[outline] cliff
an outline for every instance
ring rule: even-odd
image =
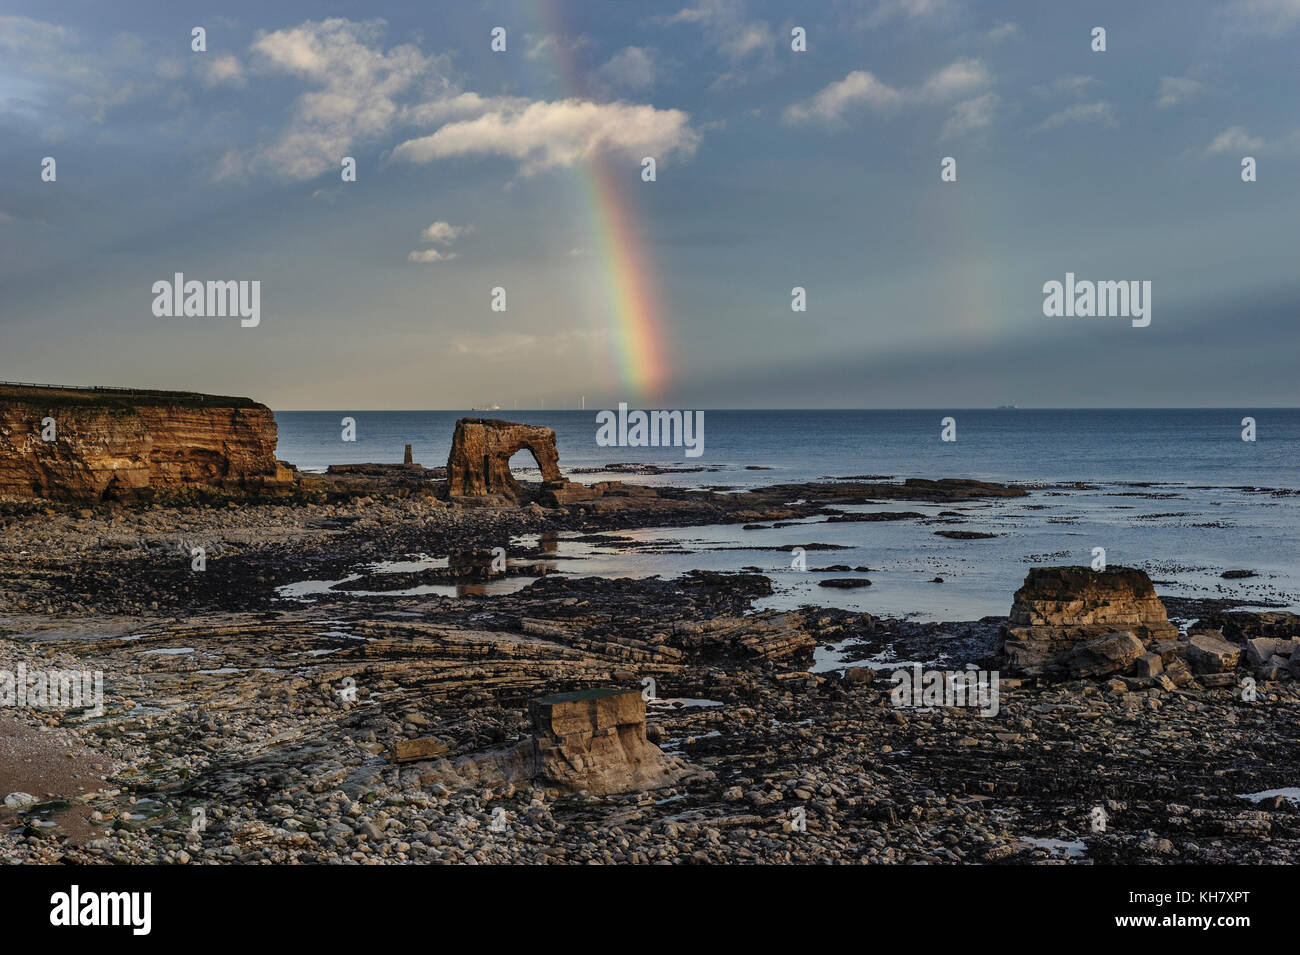
[[[293,471],[275,461],[277,433],[273,412],[250,399],[191,393],[0,384],[0,496],[88,501],[148,499],[158,492],[192,487],[248,491],[274,491],[293,487]]]

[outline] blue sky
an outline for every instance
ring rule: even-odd
[[[493,400],[505,407],[599,407],[640,398],[677,407],[1290,406],[1298,404],[1300,161],[1300,0],[1059,4],[904,0],[802,4],[731,0],[403,4],[223,3],[221,13],[183,3],[8,3],[0,27],[0,379],[172,387],[251,395],[277,408],[458,408]],[[613,169],[659,297],[667,379],[660,395],[636,396],[619,359],[615,312],[588,190],[593,160]],[[191,278],[261,280],[262,323],[154,317],[151,285],[180,271]],[[1042,285],[1069,272],[1086,279],[1152,281],[1152,324],[1141,329],[1122,319],[1044,317]],[[658,157],[658,181],[640,181],[643,155]],[[340,181],[341,156],[357,158],[358,181]],[[508,289],[508,312],[489,310],[492,287]],[[807,288],[808,311],[790,311],[791,287]],[[1242,156],[1258,160],[1258,182],[1241,182]],[[942,157],[957,159],[957,182],[940,182]],[[42,157],[56,157],[57,182],[40,181]],[[1092,27],[1106,27],[1107,52],[1090,50]],[[191,51],[192,27],[207,29],[207,52]],[[790,50],[792,27],[807,30],[807,52]],[[506,52],[489,49],[494,26],[507,29]]]

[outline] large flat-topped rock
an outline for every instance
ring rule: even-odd
[[[247,490],[281,490],[294,485],[293,471],[276,462],[277,429],[272,411],[250,399],[185,392],[142,391],[25,385],[0,385],[0,495],[92,501],[108,498],[132,500],[189,487]]]
[[[522,497],[522,489],[509,470],[509,461],[514,454],[526,448],[531,452],[546,482],[564,482],[559,468],[554,429],[491,419],[464,418],[457,421],[447,465],[448,493],[452,497],[497,495],[516,502]]]
[[[646,705],[639,689],[596,688],[554,695],[531,701],[529,707],[535,726],[535,734],[510,747],[463,757],[455,764],[436,765],[420,777],[423,784],[465,785],[469,783],[496,784],[507,781],[516,785],[533,784],[569,792],[585,791],[599,795],[658,788],[670,785],[695,772],[685,761],[665,753],[646,738]]]
[[[643,735],[646,713],[645,701],[638,690],[599,688],[572,692],[545,697],[530,703],[529,709],[538,733],[552,736],[558,739],[584,734],[589,735],[620,726],[639,726]]]
[[[647,740],[645,729],[646,704],[639,691],[602,688],[546,697],[529,704],[536,729],[534,740],[535,779],[541,783],[571,791],[585,790],[598,794],[662,787],[684,775],[686,768]]]
[[[1049,567],[1031,569],[1022,587],[1016,592],[1007,625],[1001,630],[1003,657],[1010,668],[1032,675],[1078,675],[1078,655],[1070,655],[1083,644],[1108,634],[1130,633],[1142,647],[1178,639],[1178,629],[1171,624],[1148,576],[1138,569],[1115,567],[1099,572],[1087,567]],[[1102,675],[1099,660],[1090,665],[1091,675]],[[1116,658],[1115,671],[1125,668]]]

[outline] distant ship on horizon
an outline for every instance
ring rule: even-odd
[[[1013,404],[1008,404],[1006,405],[1001,405],[997,406],[995,410],[1017,410],[1019,405]]]
[[[470,410],[476,412],[492,412],[501,410],[501,406],[497,403],[492,403],[484,406],[476,406],[471,408]]]

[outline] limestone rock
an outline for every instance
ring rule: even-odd
[[[1201,685],[1207,688],[1215,688],[1219,689],[1236,686],[1237,684],[1237,676],[1233,673],[1204,673],[1197,676],[1196,679]]]
[[[1066,652],[1060,660],[1059,665],[1067,675],[1073,678],[1106,676],[1127,671],[1144,653],[1144,644],[1131,632],[1113,632],[1092,637],[1082,641]]]
[[[540,497],[545,503],[555,507],[566,507],[571,505],[599,501],[612,503],[613,499],[634,499],[641,500],[658,497],[657,492],[652,488],[627,484],[616,481],[597,482],[589,486],[566,479],[544,483]]]
[[[1185,687],[1195,682],[1196,678],[1185,658],[1180,657],[1166,663],[1164,672],[1176,686]]]
[[[192,487],[246,490],[287,490],[295,484],[293,470],[276,460],[277,427],[271,410],[248,399],[188,393],[0,385],[0,495],[90,501],[104,499],[133,500],[151,497],[155,492]],[[54,441],[45,441],[42,435],[45,418],[53,419]]]
[[[394,763],[404,763],[432,759],[445,755],[449,749],[447,745],[432,737],[423,737],[418,739],[397,741],[394,745],[391,757]]]
[[[1248,662],[1253,666],[1259,666],[1268,662],[1275,655],[1288,658],[1294,655],[1298,641],[1293,639],[1285,639],[1274,637],[1260,637],[1246,640],[1246,652]]]
[[[1200,631],[1191,633],[1186,654],[1193,671],[1198,674],[1229,673],[1236,669],[1241,655],[1241,648],[1226,641],[1218,631]]]
[[[420,779],[421,785],[482,786],[509,784],[520,786],[532,783],[569,792],[586,791],[596,796],[668,786],[695,771],[681,759],[666,754],[646,738],[646,706],[639,689],[599,688],[559,694],[532,701],[529,708],[536,729],[533,735],[512,746],[466,756],[453,763],[439,759]]]
[[[1164,665],[1160,653],[1143,653],[1137,660],[1134,666],[1135,675],[1141,678],[1151,679],[1164,673]]]
[[[583,790],[603,794],[662,787],[685,774],[685,766],[648,741],[645,732],[646,704],[639,690],[622,690],[605,688],[553,695],[529,704],[536,731],[535,741],[536,779],[547,785],[572,791]]]
[[[1104,668],[1127,656],[1126,669],[1148,648],[1179,639],[1177,628],[1168,621],[1166,612],[1145,572],[1119,566],[1096,572],[1087,567],[1032,568],[1014,598],[1009,619],[1001,634],[1003,658],[1009,669],[1030,675],[1059,676],[1080,675],[1080,670],[1115,672]],[[1098,638],[1113,638],[1116,633],[1129,633],[1141,649],[1129,656],[1133,644],[1117,639],[1102,640],[1085,650],[1081,648]]]
[[[554,429],[490,419],[465,418],[457,421],[447,465],[448,491],[451,497],[499,495],[512,502],[520,502],[523,490],[510,472],[509,460],[518,451],[527,448],[536,460],[544,482],[561,482],[565,480],[559,469]]]

